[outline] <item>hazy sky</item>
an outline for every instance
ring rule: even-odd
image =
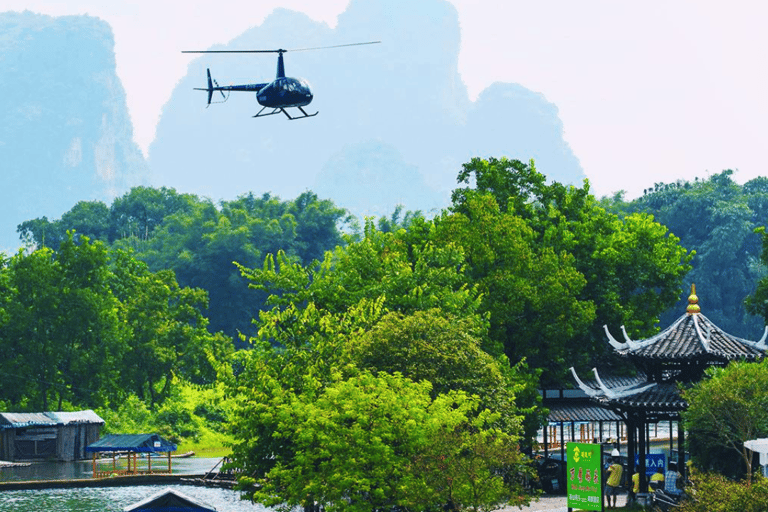
[[[728,168],[736,169],[737,182],[768,174],[768,13],[768,3],[756,1],[672,0],[449,0],[458,10],[462,39],[459,70],[472,98],[495,81],[518,83],[543,95],[558,106],[567,139],[599,196],[624,189],[633,198],[655,182],[698,178]],[[349,0],[258,0],[227,2],[192,0],[2,0],[0,10],[28,10],[54,15],[90,13],[112,24],[116,42],[117,71],[125,87],[137,142],[145,153],[153,138],[160,111],[192,58],[179,52],[183,49],[202,49],[227,42],[261,22],[276,6],[296,10],[333,27]]]

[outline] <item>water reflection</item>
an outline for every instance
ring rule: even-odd
[[[93,477],[92,461],[76,461],[74,462],[45,462],[33,463],[28,466],[12,466],[0,468],[0,481],[24,481],[47,480],[65,480],[91,478]],[[213,468],[220,460],[215,458],[193,458],[185,458],[173,459],[172,466],[173,474],[204,474]]]
[[[88,488],[27,490],[23,491],[1,491],[0,496],[0,512],[14,512],[26,510],[79,512],[104,511],[122,511],[124,507],[131,505],[169,487],[194,498],[214,506],[218,512],[271,512],[264,507],[240,500],[240,493],[232,490],[181,485],[164,485],[160,486],[143,485],[139,486]],[[60,480],[75,479],[87,479],[92,477],[92,461],[78,461],[76,462],[46,462],[34,463],[28,466],[14,466],[0,468],[0,481]],[[215,458],[173,459],[173,474],[205,474],[220,461]]]
[[[37,510],[46,511],[51,510],[71,512],[121,511],[126,507],[146,498],[166,488],[172,488],[198,500],[214,506],[218,512],[270,512],[270,509],[239,499],[239,492],[223,489],[177,485],[171,486],[145,486],[71,489],[51,489],[28,491],[3,491],[0,500],[0,512],[14,512],[24,510]]]

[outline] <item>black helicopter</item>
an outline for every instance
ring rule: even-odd
[[[258,103],[262,105],[262,109],[253,117],[264,117],[282,112],[291,120],[313,117],[320,112],[309,114],[302,108],[312,102],[313,96],[309,83],[301,78],[285,77],[283,54],[289,51],[295,52],[352,46],[376,44],[381,41],[364,42],[312,48],[265,50],[219,50],[197,51],[183,51],[182,53],[278,53],[276,79],[270,82],[238,85],[220,86],[211,76],[210,69],[207,69],[207,88],[195,88],[195,90],[207,91],[208,95],[207,105],[211,104],[214,91],[219,91],[226,102],[228,98],[228,93],[232,91],[242,91],[255,92]],[[288,113],[287,108],[298,108],[302,115],[293,117]],[[272,109],[271,111],[264,113],[265,109]]]

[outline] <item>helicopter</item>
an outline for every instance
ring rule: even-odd
[[[235,54],[258,53],[278,53],[276,78],[271,82],[224,86],[220,86],[216,80],[212,78],[210,68],[207,69],[207,88],[193,88],[207,92],[207,106],[211,105],[214,92],[219,91],[226,102],[230,92],[235,91],[255,92],[257,101],[263,107],[253,118],[264,117],[282,112],[291,120],[302,119],[315,116],[320,112],[309,114],[303,108],[311,103],[313,96],[310,85],[307,81],[302,78],[286,77],[283,54],[290,51],[295,52],[364,45],[381,43],[379,41],[364,42],[311,48],[263,50],[224,50],[182,51],[182,53],[220,53]],[[286,109],[297,108],[302,114],[292,116]]]

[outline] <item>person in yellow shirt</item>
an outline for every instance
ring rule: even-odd
[[[664,489],[664,478],[663,468],[658,467],[656,472],[651,476],[649,488],[649,492],[653,492],[656,489]]]
[[[605,494],[607,503],[605,508],[615,508],[616,506],[617,497],[623,471],[623,467],[620,463],[620,458],[618,455],[618,450],[614,450],[615,456],[612,452],[612,459],[613,463],[607,468],[608,476],[606,483]],[[611,496],[613,504],[611,505]]]
[[[634,502],[637,498],[637,494],[639,491],[639,479],[640,475],[639,472],[635,472],[632,476],[632,488],[628,494],[627,501],[627,505]]]

